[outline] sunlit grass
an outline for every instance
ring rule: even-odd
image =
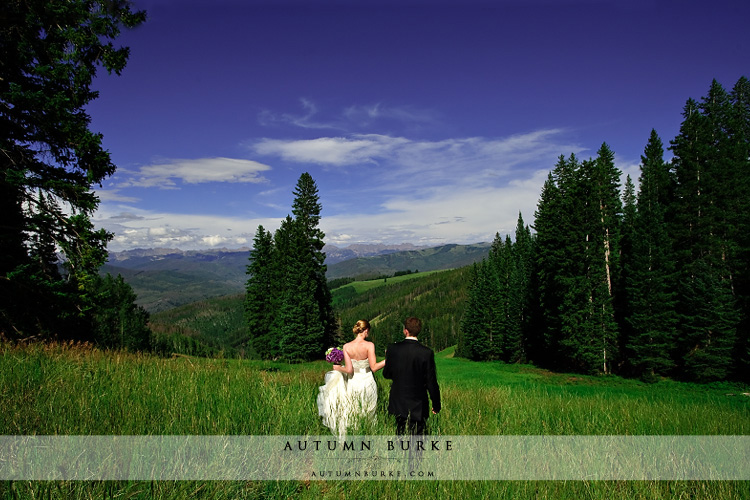
[[[436,273],[443,272],[443,270],[435,270],[437,271],[418,272],[400,276],[389,277],[385,280],[384,278],[360,281],[355,281],[340,288],[344,288],[349,287],[353,288],[356,292],[358,294],[390,284],[394,284],[413,279],[427,276]]]
[[[148,355],[101,351],[85,345],[68,344],[17,346],[0,343],[0,424],[3,434],[170,435],[327,435],[318,417],[315,399],[328,364],[322,361],[297,365],[267,362],[179,357],[164,359]],[[729,386],[701,386],[664,381],[651,385],[619,378],[557,374],[527,366],[472,362],[452,357],[452,349],[437,354],[436,359],[444,410],[430,421],[433,435],[591,435],[750,434],[750,398],[741,394],[748,389]],[[515,482],[290,481],[286,482],[26,482],[0,483],[0,498],[365,498],[504,498],[750,498],[749,482],[615,482],[611,481]],[[376,423],[366,423],[354,432],[365,435],[393,433],[393,423],[386,411],[389,382],[377,373],[379,399]]]

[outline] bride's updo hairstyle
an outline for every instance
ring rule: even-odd
[[[368,321],[366,320],[360,320],[354,325],[353,330],[353,334],[357,335],[365,331],[370,329],[370,325]]]

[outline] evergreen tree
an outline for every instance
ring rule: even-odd
[[[682,364],[683,376],[695,379],[711,379],[724,370],[720,368],[731,364],[731,350],[725,349],[726,343],[735,341],[740,318],[733,293],[732,256],[735,252],[731,219],[726,212],[732,205],[733,188],[729,186],[733,179],[728,173],[727,153],[732,150],[731,141],[726,132],[730,113],[725,92],[714,80],[709,93],[700,106],[692,99],[687,102],[679,135],[672,143],[674,158],[672,163],[677,181],[675,208],[676,214],[672,227],[673,245],[676,250],[679,329],[682,333],[676,357]],[[707,324],[711,317],[708,312],[697,306],[699,300],[710,300],[719,322],[714,328]],[[718,371],[704,369],[703,363],[693,360],[711,359]]]
[[[593,200],[597,205],[598,211],[592,248],[596,253],[592,260],[593,265],[591,270],[592,286],[592,304],[594,308],[593,323],[596,327],[593,344],[597,346],[600,353],[599,364],[603,373],[611,373],[614,363],[618,356],[618,328],[615,320],[614,303],[615,287],[620,275],[620,246],[622,215],[622,204],[619,191],[621,171],[614,165],[614,154],[605,142],[601,147],[593,164],[592,181],[592,192],[596,194]]]
[[[105,245],[111,236],[106,232],[93,230],[88,217],[97,209],[98,200],[92,189],[116,170],[102,144],[102,136],[89,130],[90,119],[85,108],[98,94],[90,87],[99,67],[120,74],[126,63],[129,49],[113,47],[122,27],[133,27],[145,21],[145,12],[131,12],[129,3],[74,0],[52,4],[48,2],[10,0],[4,3],[0,39],[3,55],[0,65],[0,176],[0,210],[4,214],[0,229],[0,330],[10,337],[59,334],[86,338],[93,333],[82,329],[91,319],[95,306],[96,270],[106,259]],[[53,272],[52,247],[63,253],[69,275],[62,280]]]
[[[525,224],[521,213],[519,213],[515,234],[515,242],[512,247],[513,266],[510,282],[510,290],[511,297],[509,301],[510,306],[509,315],[512,319],[506,338],[505,356],[507,362],[525,362],[527,358],[528,339],[530,326],[531,304],[532,298],[531,293],[533,266],[533,254],[532,239],[530,229]]]
[[[703,382],[724,380],[732,371],[732,353],[737,329],[738,317],[728,280],[722,277],[720,271],[706,259],[699,259],[689,266],[690,279],[684,279],[680,285],[680,294],[683,301],[683,315],[690,314],[682,323],[682,354],[683,378]]]
[[[98,345],[109,348],[124,348],[131,351],[141,351],[150,349],[152,335],[148,326],[149,314],[144,308],[135,304],[136,296],[131,286],[119,275],[115,278],[110,273],[103,277],[96,277],[96,301],[98,306],[93,313],[93,322],[94,340]]]
[[[512,312],[512,260],[512,243],[507,235],[504,240],[497,232],[484,270],[485,276],[486,288],[483,292],[488,303],[488,307],[491,312],[491,320],[486,326],[489,332],[492,345],[490,359],[500,359],[507,362],[508,353],[506,349],[511,341],[509,336],[513,335]]]
[[[731,139],[727,153],[730,158],[730,171],[731,177],[729,184],[732,191],[729,196],[731,204],[727,214],[730,219],[730,226],[733,230],[731,262],[734,291],[740,314],[737,332],[737,343],[733,357],[735,361],[735,376],[750,382],[750,80],[743,76],[735,84],[730,94],[731,109],[727,129]]]
[[[317,185],[310,174],[306,172],[300,176],[294,193],[295,197],[292,207],[292,211],[295,217],[295,221],[301,228],[305,243],[300,253],[299,258],[307,261],[307,269],[309,273],[309,277],[314,287],[314,298],[318,309],[319,321],[324,331],[322,340],[324,345],[332,344],[337,326],[333,311],[331,295],[326,278],[327,265],[325,265],[324,240],[325,235],[319,227],[322,207],[319,201]]]
[[[562,321],[563,301],[567,284],[565,278],[567,271],[572,265],[568,257],[571,251],[568,247],[575,241],[569,233],[575,223],[569,220],[570,198],[566,195],[572,187],[578,167],[578,161],[572,154],[568,161],[561,155],[554,169],[549,175],[543,187],[535,215],[536,244],[535,271],[539,285],[539,323],[537,329],[537,336],[533,343],[540,347],[532,358],[541,364],[558,368],[564,366],[562,351]]]
[[[264,359],[271,359],[278,356],[278,342],[274,337],[272,326],[273,322],[274,304],[279,301],[279,290],[273,252],[273,236],[261,225],[257,229],[249,259],[250,263],[247,267],[248,280],[246,286],[245,315],[251,347],[258,356]]]
[[[579,163],[573,155],[567,161],[561,156],[544,189],[537,213],[537,263],[543,303],[542,309],[545,316],[548,356],[559,367],[591,372],[610,373],[617,354],[617,339],[618,331],[614,315],[614,287],[619,275],[620,229],[622,209],[619,193],[619,170],[614,167],[614,155],[604,143],[596,159]]]
[[[509,235],[506,235],[504,243],[501,249],[496,270],[498,278],[498,314],[497,319],[498,337],[501,342],[498,350],[500,359],[506,362],[516,362],[522,356],[523,348],[523,340],[519,312],[520,302],[519,275],[516,267],[515,250],[513,243]]]
[[[635,186],[629,174],[626,179],[625,189],[622,195],[623,209],[623,219],[621,231],[621,274],[617,284],[615,299],[615,308],[616,318],[620,331],[620,337],[619,342],[620,346],[627,346],[632,335],[629,319],[632,313],[630,292],[627,285],[634,271],[634,258],[633,251],[635,235],[635,228],[637,212]],[[622,354],[627,357],[629,353],[623,352]]]
[[[275,234],[274,240],[276,244],[274,258],[282,273],[278,283],[281,288],[279,302],[276,306],[273,329],[277,336],[280,356],[290,361],[299,361],[320,358],[325,350],[325,331],[320,319],[320,308],[315,299],[316,284],[313,280],[309,261],[304,260],[307,248],[307,240],[300,225],[288,215]]]
[[[459,351],[459,355],[477,361],[497,359],[497,346],[498,340],[493,334],[492,325],[496,316],[496,311],[493,301],[497,287],[496,277],[491,265],[484,259],[480,264],[473,264],[468,291],[468,300],[461,323],[461,331]]]
[[[647,380],[653,380],[656,375],[667,375],[674,365],[673,354],[676,335],[675,294],[673,287],[674,271],[671,244],[667,230],[666,211],[670,202],[669,195],[672,189],[668,165],[663,161],[664,150],[657,132],[653,129],[641,160],[640,186],[627,267],[627,292],[629,305],[627,319],[631,334],[626,340],[629,364],[637,374]]]
[[[245,305],[247,322],[251,339],[257,354],[262,357],[282,357],[290,361],[310,360],[321,357],[327,345],[332,346],[336,325],[333,313],[331,296],[325,276],[326,272],[323,233],[318,227],[321,208],[315,183],[309,173],[303,173],[294,192],[293,212],[295,217],[288,215],[272,238],[262,227],[258,227],[247,271],[249,275]]]

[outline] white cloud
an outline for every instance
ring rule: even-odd
[[[368,128],[373,125],[384,121],[397,122],[408,127],[415,126],[433,125],[439,122],[438,114],[431,110],[417,109],[410,106],[397,106],[378,103],[370,105],[355,105],[347,107],[340,111],[328,112],[325,117],[316,103],[308,98],[299,98],[303,110],[301,114],[275,112],[268,110],[261,111],[258,115],[259,124],[266,126],[279,125],[289,125],[306,129],[327,129],[345,131],[356,129]]]
[[[548,171],[540,170],[527,178],[510,182],[501,187],[463,189],[447,186],[431,191],[428,196],[417,199],[405,197],[394,198],[386,201],[381,212],[373,214],[350,214],[325,217],[321,220],[321,226],[326,234],[328,243],[341,244],[356,242],[412,243],[418,244],[472,243],[492,240],[497,231],[503,236],[514,232],[520,210],[526,224],[531,224],[541,190]]]
[[[438,118],[436,113],[428,110],[421,110],[406,106],[387,106],[380,103],[372,105],[366,106],[361,105],[348,107],[343,112],[344,117],[355,125],[364,126],[368,126],[378,120],[393,120],[408,124],[424,124],[437,122]]]
[[[326,243],[345,245],[358,242],[408,243],[429,245],[490,241],[497,231],[502,235],[514,232],[519,210],[527,224],[531,224],[543,183],[560,155],[581,154],[586,149],[565,139],[565,130],[548,129],[502,138],[468,137],[431,141],[370,134],[300,140],[261,139],[251,146],[255,154],[272,157],[294,164],[321,165],[324,171],[312,174],[327,187],[319,193],[324,209],[321,227],[326,234]],[[182,214],[140,210],[132,206],[104,203],[97,214],[97,224],[115,233],[115,240],[109,245],[112,250],[140,247],[168,247],[186,249],[251,246],[258,224],[273,232],[289,210],[290,186],[269,185],[269,189],[255,194],[255,204],[274,208],[266,218]],[[198,183],[220,178],[232,178],[230,174],[244,171],[231,161],[222,163],[215,176],[208,176],[200,166],[215,160],[171,162],[141,170],[145,185],[158,179]],[[240,160],[253,180],[260,173],[249,164],[265,165]],[[342,170],[346,172],[346,182],[339,182]],[[360,195],[352,198],[352,189]]]
[[[393,138],[385,136],[368,135],[351,138],[339,137],[325,137],[309,140],[282,140],[264,139],[255,144],[253,148],[256,153],[263,155],[276,155],[286,161],[302,163],[314,163],[322,165],[343,166],[372,162],[376,164],[378,159],[390,155],[391,151],[401,143],[409,142],[405,139]]]
[[[119,193],[119,189],[109,189],[111,190],[99,189],[101,190],[96,190],[96,194],[99,198],[101,202],[115,202],[134,203],[140,200],[139,198],[128,196],[122,195]]]
[[[551,169],[560,154],[579,153],[584,150],[581,146],[565,142],[562,138],[564,130],[550,129],[494,139],[478,137],[448,139],[436,141],[414,140],[405,138],[371,134],[359,134],[346,137],[324,137],[307,140],[292,140],[262,139],[250,147],[256,154],[278,157],[287,162],[311,163],[334,168],[355,167],[360,174],[368,175],[368,185],[381,183],[390,190],[393,186],[410,182],[418,175],[421,187],[439,186],[449,183],[471,184],[477,186],[497,183],[498,179],[515,171],[523,171],[524,175],[542,168]]]
[[[201,215],[148,211],[132,207],[125,207],[102,203],[94,218],[95,224],[114,233],[116,237],[109,243],[108,248],[113,251],[135,248],[165,248],[196,249],[215,247],[235,248],[251,244],[258,226],[262,225],[267,229],[273,231],[279,226],[280,219],[247,218],[215,215]]]
[[[189,184],[196,184],[214,182],[241,183],[260,183],[268,181],[260,174],[265,171],[272,170],[270,166],[251,160],[218,157],[214,158],[191,159],[185,160],[171,160],[153,165],[143,166],[136,172],[131,173],[121,169],[120,174],[130,178],[120,183],[117,187],[156,187],[164,189],[177,189],[177,180]]]
[[[298,115],[287,113],[280,114],[265,110],[258,114],[258,119],[260,124],[268,126],[274,124],[288,124],[307,129],[335,129],[340,127],[333,124],[312,121],[313,117],[317,115],[319,111],[317,105],[309,99],[301,98],[300,102],[305,112],[303,115]]]

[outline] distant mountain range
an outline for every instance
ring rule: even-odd
[[[247,278],[246,271],[250,248],[187,251],[159,248],[155,249],[138,249],[110,253],[109,261],[102,269],[102,273],[120,274],[131,285],[138,296],[138,303],[151,312],[162,311],[193,302],[243,292]],[[409,270],[429,271],[462,267],[478,261],[488,255],[490,243],[481,243],[472,245],[447,245],[436,247],[421,247],[409,244],[394,245],[372,244],[356,244],[342,249],[328,244],[324,249],[329,279],[345,277],[364,279]]]

